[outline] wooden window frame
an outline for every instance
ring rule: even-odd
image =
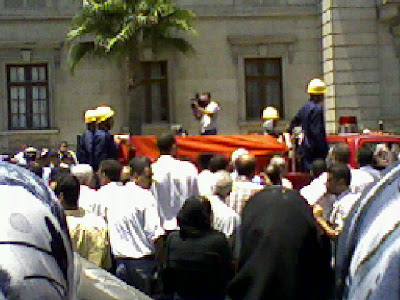
[[[248,82],[259,82],[260,84],[259,90],[260,98],[266,101],[266,95],[265,84],[269,81],[273,80],[279,82],[280,97],[279,102],[279,107],[276,107],[279,112],[280,117],[283,118],[284,116],[283,101],[283,86],[282,75],[283,71],[282,66],[282,58],[244,58],[244,69],[245,91],[245,101],[246,109],[245,116],[247,121],[260,120],[263,108],[270,105],[264,102],[264,107],[260,107],[260,112],[259,116],[249,116],[250,112],[248,111],[249,105],[248,106],[249,98],[247,89],[248,85]],[[247,75],[247,63],[252,62],[257,62],[258,67],[260,70],[264,70],[263,65],[269,61],[279,62],[280,74],[279,76],[264,75],[263,72],[265,71],[260,72],[261,75],[253,76]]]
[[[49,79],[48,64],[42,63],[44,64],[10,64],[6,66],[7,78],[7,91],[8,113],[8,126],[9,130],[37,130],[50,129],[50,106],[49,83]],[[26,121],[26,127],[13,127],[12,124],[11,101],[11,87],[26,87],[26,94],[25,98],[26,104],[26,112],[27,116]],[[47,111],[46,115],[47,121],[47,127],[33,127],[33,108],[32,87],[36,87],[34,86],[46,87],[46,93]],[[25,81],[21,82],[11,82],[11,77],[10,70],[14,67],[23,67],[25,71],[24,73]],[[45,67],[45,81],[30,81],[32,74],[32,67]],[[31,70],[28,73],[27,70]]]
[[[153,124],[159,122],[169,122],[170,118],[169,113],[170,104],[169,106],[168,79],[168,65],[167,61],[150,61],[146,62],[142,62],[143,71],[144,77],[143,81],[144,85],[145,113],[145,124]],[[166,120],[156,121],[152,120],[152,110],[153,110],[151,98],[151,85],[154,83],[160,83],[162,89],[165,89],[165,93],[166,101],[165,105],[166,107]],[[161,67],[161,78],[151,78],[151,73],[152,65],[154,65],[158,63]]]

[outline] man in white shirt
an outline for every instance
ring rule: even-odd
[[[372,176],[373,176],[375,180],[380,180],[381,176],[380,172],[376,169],[372,167],[373,159],[373,154],[374,156],[372,149],[366,146],[363,146],[357,153],[357,163],[361,171],[362,170],[367,172]]]
[[[323,209],[320,205],[316,204],[313,209],[315,218],[325,233],[325,234],[334,239],[340,234],[343,229],[345,220],[351,209],[358,200],[360,195],[357,193],[353,193],[350,188],[351,174],[349,167],[343,163],[336,163],[328,169],[328,177],[326,185],[327,187],[327,192],[335,196],[335,200],[333,204],[333,207],[328,220],[323,217]]]
[[[96,191],[90,187],[92,182],[93,176],[93,171],[92,167],[88,164],[77,164],[79,165],[72,166],[70,170],[71,170],[71,174],[75,176],[79,180],[80,186],[79,207],[83,209],[87,212],[94,213],[94,207],[96,199]]]
[[[325,195],[327,191],[326,186],[327,179],[328,177],[326,171],[317,178],[312,181],[309,185],[304,187],[300,190],[300,194],[305,198],[310,205],[313,205],[319,201]],[[359,169],[350,169],[351,175],[351,179],[350,188],[353,193],[361,193],[365,187],[375,181],[373,176],[367,172],[363,170]],[[343,143],[338,143],[333,146],[331,150],[332,164],[340,162],[342,163],[349,164],[350,160],[350,149],[348,145]]]
[[[199,195],[198,186],[198,173],[197,169],[192,163],[176,159],[172,156],[176,154],[176,144],[174,136],[170,134],[159,136],[156,143],[161,156],[152,165],[154,183],[152,187],[152,191],[157,201],[158,209],[160,215],[162,227],[166,230],[173,230],[178,229],[176,217],[186,199]]]
[[[217,114],[220,110],[218,103],[214,101],[211,101],[211,97],[210,93],[201,93],[197,101],[192,101],[192,107],[194,112],[197,119],[200,119],[201,127],[201,135],[213,135],[217,134]]]
[[[214,175],[216,182],[212,189],[213,195],[209,197],[209,199],[212,209],[213,228],[222,232],[229,238],[230,238],[240,225],[240,218],[238,214],[230,207],[225,203],[226,199],[232,190],[232,180],[229,173],[225,170],[221,170],[214,173]]]
[[[118,161],[110,159],[106,159],[108,160],[103,160],[100,164],[98,172],[101,187],[96,193],[96,198],[95,202],[93,206],[93,211],[95,214],[104,217],[107,221],[107,211],[110,206],[116,206],[119,199],[124,198],[124,187],[120,181],[120,178],[122,170],[122,165]]]
[[[135,157],[130,161],[131,173],[131,180],[124,186],[125,193],[120,199],[116,199],[115,205],[110,205],[107,213],[110,231],[110,240],[113,254],[116,261],[116,276],[127,283],[148,294],[151,294],[151,279],[155,270],[156,264],[154,254],[155,250],[154,243],[164,232],[161,226],[155,198],[149,190],[151,186],[152,181],[151,160],[147,157]]]

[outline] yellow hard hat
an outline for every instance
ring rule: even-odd
[[[308,94],[318,95],[322,95],[326,94],[326,83],[322,80],[318,78],[315,78],[310,81],[308,85],[308,89],[307,90]]]
[[[276,108],[274,107],[266,107],[263,111],[263,116],[262,116],[264,120],[275,120],[279,118],[279,114]]]
[[[104,121],[114,116],[115,114],[115,112],[110,108],[112,107],[106,106],[100,106],[96,108],[97,116],[97,122],[99,123]]]
[[[97,118],[97,111],[94,109],[90,109],[86,111],[84,116],[85,122],[86,124],[95,122]]]

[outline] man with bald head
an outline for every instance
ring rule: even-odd
[[[256,160],[254,155],[248,153],[239,156],[235,162],[235,167],[238,176],[234,179],[232,187],[232,192],[227,200],[227,204],[232,208],[240,215],[242,210],[246,203],[248,199],[263,188],[263,186],[257,183],[252,182],[253,177],[255,176],[256,170]]]

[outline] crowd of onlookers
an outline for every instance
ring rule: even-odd
[[[115,159],[101,160],[95,173],[90,164],[80,164],[74,152],[63,141],[55,152],[26,146],[9,161],[26,168],[36,175],[39,183],[52,189],[64,211],[69,235],[75,252],[114,274],[123,281],[154,298],[163,299],[292,299],[359,299],[352,285],[361,283],[350,280],[358,277],[357,269],[344,267],[341,244],[342,235],[349,239],[348,227],[358,223],[359,205],[382,177],[389,176],[373,168],[374,152],[368,147],[361,148],[357,155],[358,169],[349,168],[350,150],[346,144],[335,144],[331,149],[328,162],[321,160],[314,161],[310,171],[311,182],[299,191],[294,190],[292,182],[286,178],[287,162],[282,156],[273,156],[263,171],[256,174],[257,158],[245,149],[236,149],[229,158],[219,154],[201,154],[196,163],[176,158],[177,148],[174,136],[168,134],[158,137],[157,142],[160,157],[154,161],[145,156],[134,157],[126,167]],[[346,251],[346,261],[349,265],[359,253]]]

